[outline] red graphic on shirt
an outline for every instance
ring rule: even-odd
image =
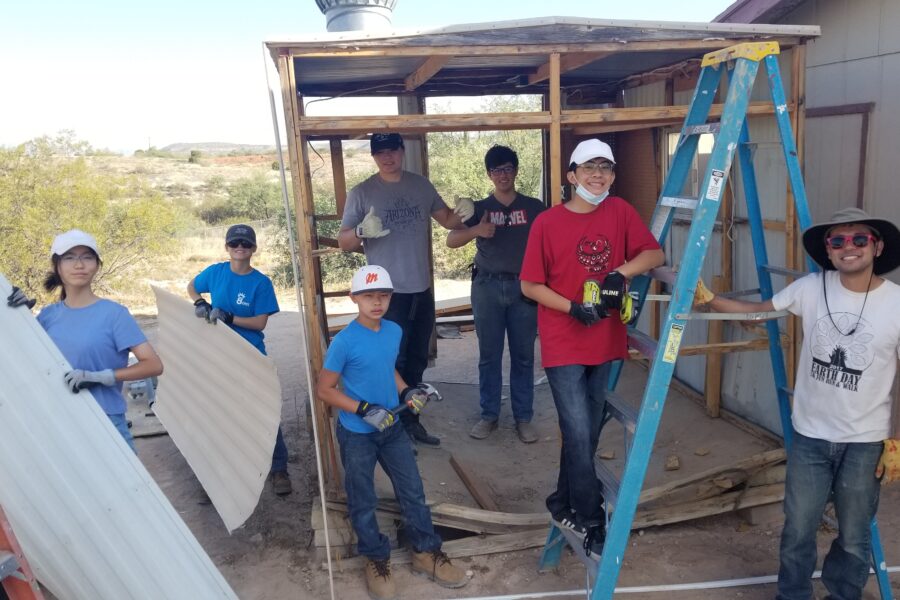
[[[609,270],[609,262],[612,250],[611,245],[607,237],[601,234],[597,239],[593,240],[589,239],[588,236],[584,236],[579,240],[577,248],[577,256],[579,263],[583,265],[589,272],[594,273],[605,272]]]
[[[368,284],[372,283],[377,282],[378,278],[378,274],[376,273],[367,273],[365,283]]]

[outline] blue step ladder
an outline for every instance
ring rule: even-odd
[[[695,318],[749,320],[766,320],[770,354],[786,448],[790,448],[792,431],[788,381],[777,318],[785,312],[732,315],[703,313],[691,314],[693,295],[712,235],[723,191],[736,153],[739,162],[757,270],[760,297],[765,301],[773,296],[771,274],[801,276],[805,274],[769,265],[765,245],[764,230],[746,118],[751,92],[760,64],[764,64],[800,229],[805,229],[812,224],[778,63],[779,45],[775,42],[741,44],[704,55],[701,70],[672,163],[651,221],[651,230],[662,246],[665,242],[676,209],[690,209],[694,212],[679,272],[665,266],[633,280],[630,291],[637,292],[639,306],[646,299],[651,277],[670,284],[672,292],[662,330],[662,344],[632,326],[629,330],[629,346],[652,361],[647,383],[639,411],[614,393],[622,362],[614,366],[610,379],[606,416],[620,421],[625,430],[627,456],[621,483],[609,469],[595,459],[595,470],[603,486],[607,515],[611,514],[603,555],[597,560],[586,556],[579,536],[552,525],[540,561],[540,571],[556,568],[567,542],[588,569],[590,600],[612,600],[687,321]],[[702,134],[715,134],[715,142],[701,182],[699,198],[681,197]],[[872,521],[872,563],[883,600],[893,599],[877,525]],[[706,122],[723,75],[727,75],[727,95],[719,122]],[[807,257],[809,270],[818,270],[817,265]]]

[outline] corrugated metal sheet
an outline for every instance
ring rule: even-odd
[[[190,531],[89,393],[71,394],[63,384],[63,374],[71,367],[27,309],[0,308],[0,501],[39,580],[62,600],[178,599],[185,600],[237,598]],[[6,298],[12,286],[0,274],[0,297]]]
[[[255,509],[270,470],[275,439],[281,416],[281,388],[273,362],[227,326],[210,324],[195,317],[193,307],[183,299],[155,287],[159,318],[159,352],[166,367],[165,375],[161,378],[154,410],[208,494],[230,532],[242,525]]]

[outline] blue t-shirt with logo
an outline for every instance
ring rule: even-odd
[[[129,349],[146,342],[146,337],[125,307],[109,300],[100,299],[87,307],[69,308],[63,301],[46,306],[38,315],[37,320],[61,352],[73,369],[95,371],[125,368],[128,364]],[[122,393],[123,382],[118,382],[113,386],[94,386],[88,389],[107,415],[123,415],[126,411],[126,403]]]
[[[194,278],[194,288],[199,293],[210,293],[210,303],[215,308],[220,308],[240,317],[252,317],[262,315],[271,315],[280,311],[272,282],[269,277],[254,269],[243,275],[235,273],[231,270],[230,262],[223,262],[209,266]],[[245,328],[232,324],[231,328],[264,354],[266,354],[263,332]]]
[[[354,320],[334,337],[325,357],[324,368],[341,375],[344,394],[358,401],[364,401],[391,409],[399,406],[399,397],[395,377],[395,362],[399,351],[402,332],[400,326],[391,321],[381,320],[379,331],[373,331]],[[371,433],[377,430],[355,414],[339,410],[339,422],[348,430],[359,433]]]

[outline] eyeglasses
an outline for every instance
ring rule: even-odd
[[[591,174],[599,173],[605,175],[610,175],[614,169],[614,165],[609,162],[596,163],[594,162],[587,162],[577,166],[583,169],[586,173]]]
[[[246,249],[252,249],[255,245],[249,241],[243,240],[234,240],[226,243],[229,248],[236,248],[240,247]]]
[[[493,176],[506,175],[510,175],[516,172],[516,167],[508,165],[506,166],[497,167],[489,169],[489,173]]]
[[[65,254],[59,259],[64,263],[68,265],[75,265],[76,263],[87,264],[91,264],[97,262],[97,257],[93,254],[75,255]]]
[[[861,248],[866,247],[870,242],[875,242],[878,240],[874,235],[866,233],[858,233],[851,235],[837,235],[826,238],[826,242],[829,247],[833,249],[841,249],[848,243],[852,243],[854,247]]]

